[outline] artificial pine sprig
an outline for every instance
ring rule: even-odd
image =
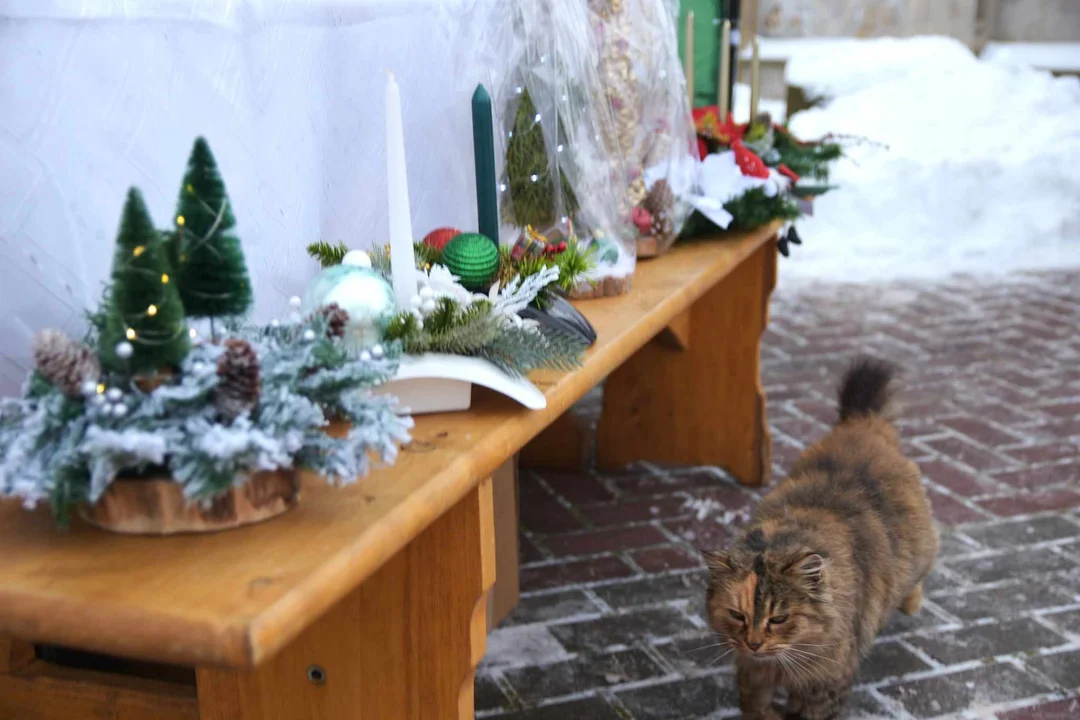
[[[385,339],[401,342],[407,354],[444,353],[482,358],[488,360],[510,375],[521,376],[540,368],[568,370],[579,366],[587,343],[580,337],[523,321],[515,315],[499,313],[491,302],[478,299],[465,307],[450,297],[439,298],[436,309],[422,320],[411,312],[402,312],[391,319],[385,331]]]
[[[774,133],[773,146],[779,157],[778,164],[782,164],[801,177],[824,181],[828,180],[832,164],[843,156],[843,149],[840,144],[826,141],[815,143],[804,143],[797,141],[785,128]]]
[[[349,249],[344,242],[339,241],[337,245],[332,245],[325,241],[317,241],[309,244],[306,249],[309,256],[319,261],[322,268],[327,268],[332,266],[341,264]]]

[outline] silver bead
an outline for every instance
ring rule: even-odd
[[[88,379],[83,382],[80,387],[80,391],[83,396],[89,397],[95,395],[97,392],[97,381]]]
[[[197,361],[192,364],[192,372],[197,375],[203,374],[206,369],[206,364],[201,361]]]
[[[368,350],[363,350],[360,354],[360,360],[364,362],[369,362],[372,358],[371,354]]]
[[[116,355],[121,359],[127,359],[131,357],[133,353],[133,348],[132,344],[126,341],[121,341],[114,348]]]
[[[384,357],[384,347],[380,344],[375,344],[371,349],[371,353],[374,358],[378,359]]]
[[[125,417],[128,411],[127,405],[121,402],[113,406],[111,411],[113,416],[117,418],[121,418]]]
[[[113,387],[108,389],[105,394],[107,401],[115,403],[120,401],[123,396],[122,391],[118,388]]]

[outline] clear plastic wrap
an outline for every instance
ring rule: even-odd
[[[648,257],[662,253],[672,245],[690,214],[688,195],[691,190],[696,139],[685,79],[678,51],[676,26],[678,15],[678,0],[589,0],[600,53],[600,77],[615,119],[614,143],[624,160],[626,193],[631,206],[629,211],[638,235],[637,257]]]
[[[491,83],[501,154],[500,206],[504,237],[512,244],[529,228],[542,234],[552,246],[577,237],[579,249],[592,248],[596,267],[574,293],[574,298],[618,294],[628,290],[635,263],[636,231],[631,224],[623,160],[615,138],[615,122],[598,74],[599,52],[588,8],[578,0],[517,0],[497,3],[483,51],[490,53]]]

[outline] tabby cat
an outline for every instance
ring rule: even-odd
[[[799,456],[791,474],[760,502],[742,538],[725,552],[704,552],[710,572],[707,605],[711,626],[735,651],[740,708],[746,720],[772,720],[784,716],[806,720],[825,720],[836,715],[864,656],[884,623],[896,608],[911,615],[921,608],[923,582],[938,552],[938,536],[917,466],[902,455],[897,431],[887,416],[893,371],[890,365],[871,359],[857,359],[845,375],[839,393],[839,422],[830,433]],[[787,702],[781,712],[775,706],[777,690],[786,690]]]

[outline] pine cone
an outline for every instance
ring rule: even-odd
[[[654,236],[666,236],[674,232],[673,212],[675,201],[674,194],[666,180],[660,179],[653,184],[641,206],[652,215],[652,222],[649,233]]]
[[[326,329],[328,337],[344,337],[345,332],[349,319],[349,314],[336,303],[332,303],[317,310],[324,317],[326,324]]]
[[[33,355],[37,372],[69,397],[80,397],[83,383],[88,380],[97,381],[102,374],[99,359],[92,349],[83,343],[72,340],[59,330],[45,329],[36,334],[32,344]]]
[[[224,342],[224,352],[218,360],[217,369],[219,380],[214,397],[214,404],[223,421],[230,422],[243,413],[253,411],[258,405],[260,389],[260,373],[257,353],[246,340],[231,338]]]

